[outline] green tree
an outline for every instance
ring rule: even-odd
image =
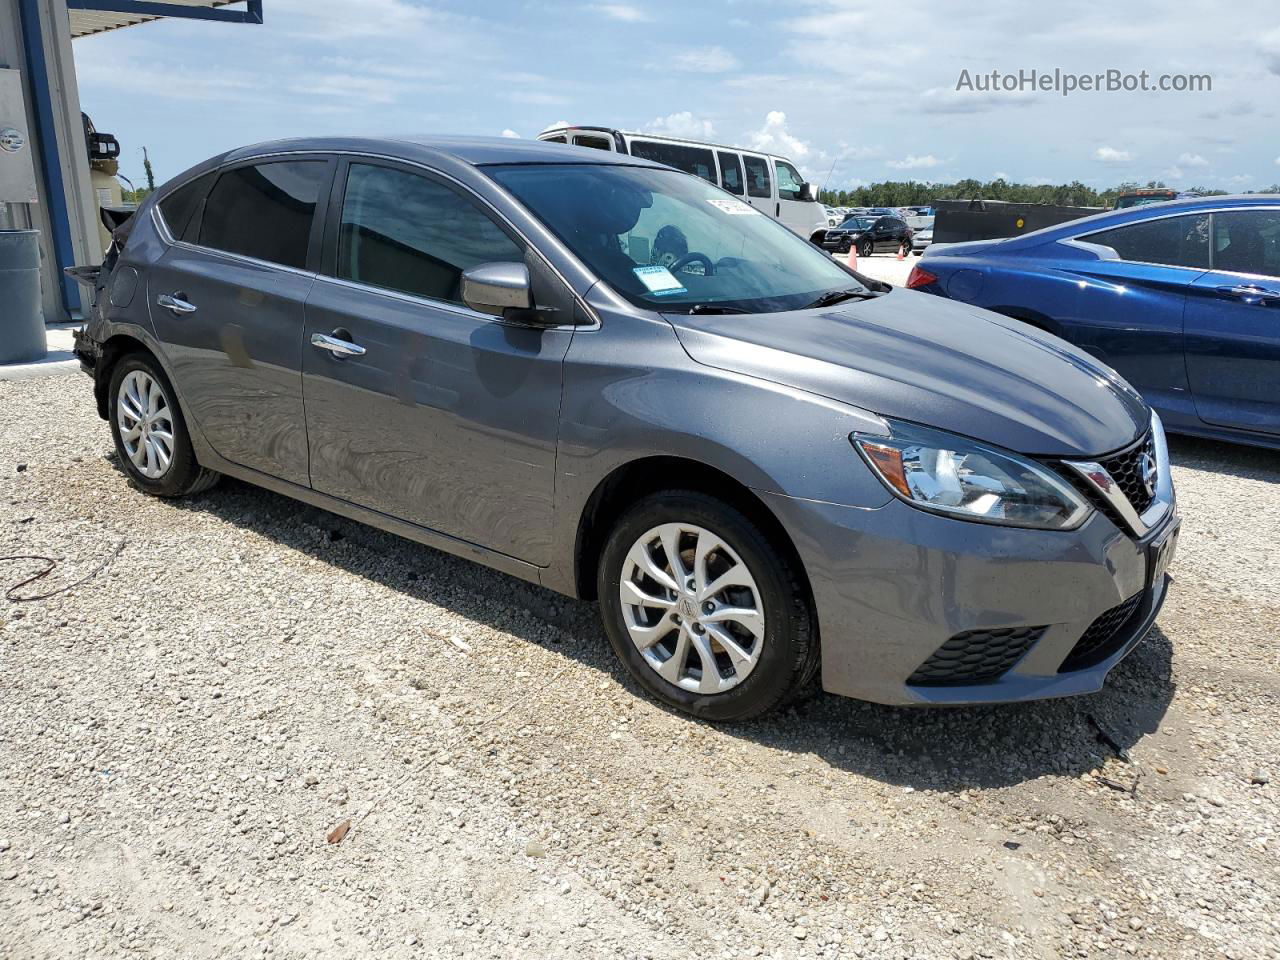
[[[154,191],[155,187],[155,181],[153,169],[148,154],[147,149],[144,145],[142,149],[144,156],[144,171],[148,192]]]

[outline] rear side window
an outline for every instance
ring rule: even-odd
[[[1084,236],[1078,239],[1114,249],[1121,260],[1203,269],[1209,269],[1209,215],[1187,215],[1159,219],[1125,226]]]
[[[1237,210],[1213,214],[1213,266],[1215,270],[1280,277],[1280,210]]]
[[[753,197],[770,198],[772,193],[768,161],[764,158],[743,155],[746,173],[746,183],[748,195]]]
[[[637,140],[631,142],[631,155],[661,163],[695,175],[711,183],[717,183],[712,150],[687,145]]]
[[[731,193],[741,197],[744,193],[744,185],[741,159],[735,154],[720,151],[717,155],[719,160],[721,175],[721,186]]]
[[[223,173],[209,194],[201,223],[199,243],[204,246],[296,268],[305,268],[310,235],[319,193],[326,181],[328,164],[324,161],[278,161],[237,168]]]
[[[612,151],[612,145],[609,139],[601,136],[583,135],[575,135],[574,140],[574,145],[608,151]]]
[[[803,180],[798,172],[790,163],[776,159],[775,164],[777,174],[779,198],[785,200],[800,201],[801,197]]]
[[[523,251],[481,208],[451,188],[423,176],[381,166],[354,164],[350,165],[343,204],[338,246],[338,276],[344,279],[433,299],[461,304],[461,271],[478,264],[499,261],[524,262]]]
[[[194,215],[200,203],[207,193],[216,173],[209,173],[195,179],[171,192],[159,202],[159,209],[171,236],[175,239],[188,239],[183,235],[193,223]]]
[[[545,142],[552,142],[565,144],[567,141],[565,136],[555,136],[546,138]]]

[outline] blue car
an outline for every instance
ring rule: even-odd
[[[1013,238],[933,247],[913,272],[907,286],[1001,313],[1052,333],[1097,356],[1121,374],[1159,411],[1167,430],[1280,449],[1280,196],[1202,197],[1103,213]]]

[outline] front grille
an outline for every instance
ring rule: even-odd
[[[1149,432],[1143,441],[1121,454],[1099,461],[1111,476],[1137,513],[1141,514],[1150,506],[1154,499],[1154,493],[1148,493],[1143,480],[1142,462],[1145,454],[1154,461],[1155,453],[1153,436]]]
[[[1047,626],[1031,627],[968,631],[955,635],[935,651],[907,680],[907,685],[922,686],[971,685],[994,682],[1016,663],[1045,633]]]
[[[1137,513],[1142,514],[1154,501],[1154,494],[1147,493],[1142,477],[1142,461],[1144,452],[1154,460],[1154,438],[1149,432],[1143,439],[1125,451],[1106,458],[1100,458],[1098,462],[1108,473]],[[1122,530],[1128,530],[1128,525],[1103,494],[1091,483],[1065,463],[1052,464],[1057,473],[1081,493],[1114,524]]]
[[[1082,669],[1095,665],[1110,656],[1127,638],[1126,627],[1135,615],[1144,595],[1139,593],[1120,604],[1104,612],[1087,628],[1059,668],[1059,673]]]

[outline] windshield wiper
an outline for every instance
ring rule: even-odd
[[[802,309],[820,308],[833,305],[851,299],[870,299],[882,295],[878,292],[863,289],[857,290],[847,290],[831,291],[819,297]]]
[[[749,311],[735,307],[725,305],[710,303],[699,303],[691,306],[688,311],[690,315],[731,314],[747,314]]]

